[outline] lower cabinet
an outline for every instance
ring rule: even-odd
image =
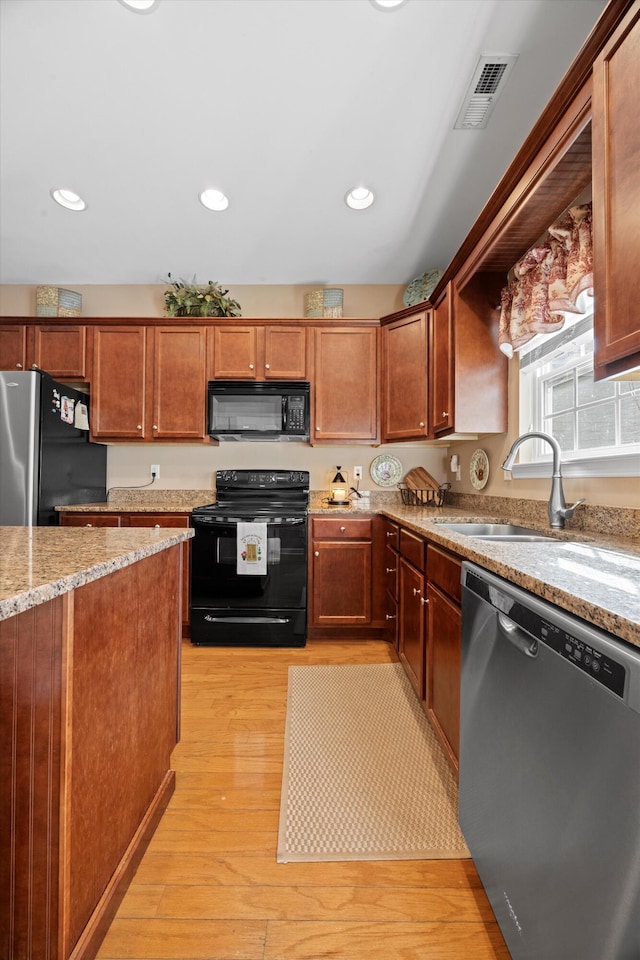
[[[425,654],[426,644],[425,587],[424,574],[412,566],[402,555],[399,562],[398,639],[398,654],[419,698],[424,701],[426,658]]]
[[[309,598],[308,620],[310,628],[338,627],[342,630],[349,627],[369,626],[372,618],[372,580],[373,534],[371,517],[343,517],[314,516],[310,517]]]
[[[60,526],[105,527],[131,527],[186,528],[190,527],[190,514],[185,514],[130,512],[108,513],[60,512]],[[188,626],[190,622],[190,569],[191,549],[189,540],[182,543],[183,560],[182,571],[183,569],[182,597],[181,601],[183,628]]]
[[[427,549],[427,594],[428,604],[427,627],[427,678],[426,693],[427,713],[437,733],[449,761],[456,772],[458,768],[460,721],[461,633],[461,561],[429,542]]]

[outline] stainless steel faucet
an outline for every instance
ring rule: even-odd
[[[575,508],[586,500],[583,498],[579,499],[571,506],[567,506],[565,501],[562,484],[561,461],[561,449],[557,440],[551,435],[541,432],[528,432],[523,434],[515,440],[501,468],[507,471],[512,470],[517,450],[523,442],[531,438],[537,438],[545,441],[551,446],[553,453],[553,459],[552,482],[548,508],[549,523],[552,528],[564,528],[566,519],[570,519],[573,515]]]

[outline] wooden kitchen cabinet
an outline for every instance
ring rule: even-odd
[[[188,528],[190,524],[190,514],[170,513],[122,512],[115,513],[97,512],[93,513],[85,512],[68,512],[60,511],[60,526],[89,527],[131,527]],[[181,601],[183,633],[190,623],[190,576],[191,554],[190,541],[185,541],[182,545],[182,596]]]
[[[427,713],[443,747],[446,756],[456,774],[458,769],[460,722],[461,636],[461,560],[429,542],[427,549],[427,673],[426,696]]]
[[[201,440],[205,437],[206,363],[206,327],[175,327],[105,326],[93,328],[92,419],[92,438],[98,440],[155,440],[159,441],[184,440]]]
[[[398,600],[399,592],[399,574],[400,560],[398,551],[399,543],[399,526],[387,518],[381,520],[382,526],[382,535],[381,542],[384,553],[385,610],[384,615],[386,628],[385,633],[386,639],[398,650],[398,630],[399,608]]]
[[[339,517],[311,517],[309,577],[309,627],[351,627],[366,626],[371,623],[372,601],[372,556],[373,550],[372,517],[350,517],[343,515]]]
[[[638,214],[640,207],[640,128],[637,118],[637,99],[632,92],[640,90],[640,3],[635,3],[595,61],[593,71],[592,118],[594,269],[595,309],[594,318],[595,350],[594,366],[596,380],[640,369],[640,323],[637,316],[640,293]]]
[[[259,326],[255,325],[235,326],[217,326],[212,329],[212,357],[210,369],[210,379],[255,380],[305,380],[307,375],[307,329],[303,327],[276,325]]]
[[[429,374],[430,401],[429,406],[429,436],[434,438],[453,429],[454,421],[454,409],[453,302],[453,283],[449,283],[431,312],[430,321]]]
[[[425,700],[425,672],[426,666],[425,649],[426,641],[425,582],[424,573],[413,566],[402,554],[399,561],[398,628],[398,655],[420,701]]]
[[[378,373],[377,332],[376,326],[357,328],[327,326],[315,329],[314,421],[311,432],[311,442],[354,443],[375,442],[378,438],[377,394]]]
[[[395,320],[381,328],[382,384],[381,411],[382,415],[381,438],[383,442],[422,440],[428,437],[428,342],[430,310],[422,309]]]
[[[55,378],[67,381],[85,381],[88,377],[87,331],[86,326],[71,324],[14,324],[2,323],[0,327],[0,370],[28,370],[34,365],[48,373]]]

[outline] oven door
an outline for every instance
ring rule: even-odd
[[[193,517],[195,536],[192,542],[191,616],[191,641],[196,645],[302,646],[306,641],[307,517],[260,518],[267,526],[267,571],[265,575],[250,575],[237,573],[237,522],[218,517],[203,520]]]

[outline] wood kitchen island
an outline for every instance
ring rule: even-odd
[[[93,957],[149,839],[173,791],[175,777],[169,760],[179,734],[180,610],[183,541],[193,535],[189,529],[63,529],[55,527],[0,527],[0,886],[0,960],[86,960]]]

